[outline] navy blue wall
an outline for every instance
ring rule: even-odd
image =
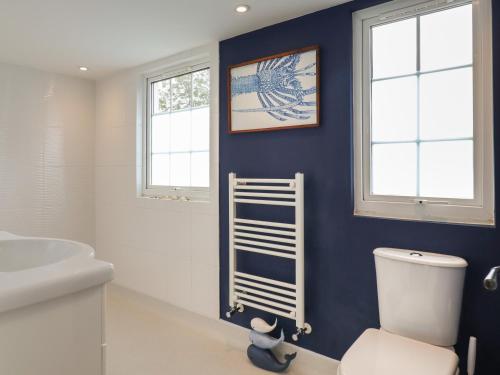
[[[377,295],[372,249],[381,246],[411,248],[452,254],[464,257],[470,264],[467,272],[460,338],[458,349],[464,365],[467,336],[474,335],[478,337],[478,374],[500,374],[500,293],[487,292],[482,287],[482,279],[491,266],[500,264],[500,229],[443,224],[421,223],[357,217],[353,217],[351,68],[352,42],[352,12],[382,2],[371,0],[359,0],[220,42],[220,204],[221,318],[227,309],[228,231],[227,174],[232,171],[246,177],[291,177],[297,170],[305,173],[306,289],[306,315],[314,330],[313,334],[302,339],[300,345],[338,360],[358,336],[368,327],[378,327]],[[319,128],[230,135],[227,131],[227,114],[226,74],[228,65],[313,44],[320,45],[321,77],[321,124]],[[247,271],[259,269],[265,275],[287,279],[292,277],[289,265],[270,260],[265,256],[254,255],[238,258],[240,265]],[[500,3],[494,0],[494,43],[495,105],[498,128],[500,113]],[[248,327],[250,317],[266,315],[248,308],[245,313],[236,315],[231,321]],[[495,133],[495,148],[500,150],[500,130]],[[282,320],[289,334],[293,331],[293,323]],[[500,200],[500,178],[496,178],[496,197]],[[500,167],[500,153],[496,153],[497,172]]]

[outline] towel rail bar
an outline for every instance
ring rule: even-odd
[[[236,289],[236,284],[243,285],[251,286],[257,288],[265,290],[284,295],[290,296],[295,298],[297,294],[293,291],[287,290],[266,285],[255,282],[240,279],[236,278],[235,281],[235,287]]]
[[[238,243],[244,244],[253,245],[261,247],[268,248],[276,249],[285,251],[294,252],[296,251],[295,247],[282,245],[271,243],[259,241],[248,240],[237,237],[235,237],[234,240],[235,244]]]
[[[266,191],[264,190],[271,191],[292,191],[296,190],[294,188],[289,186],[290,185],[238,185],[234,187],[235,191],[242,190],[259,190]]]
[[[235,293],[237,297],[264,304],[265,305],[276,307],[287,311],[294,312],[296,312],[295,307],[281,303],[277,302],[264,298],[259,297],[244,293],[238,292],[236,291]]]
[[[296,195],[292,194],[272,193],[251,192],[242,192],[236,191],[233,195],[240,197],[257,197],[270,198],[285,199],[294,200]]]
[[[295,183],[295,179],[268,179],[248,178],[235,178],[236,183],[241,183],[272,184],[290,184]]]
[[[280,316],[291,319],[295,319],[295,315],[292,313],[287,313],[283,311],[269,307],[256,303],[251,302],[240,299],[237,299],[235,302],[238,304],[240,304],[258,309],[264,311]]]
[[[262,235],[245,232],[244,232],[237,230],[235,232],[235,236],[249,238],[263,240],[281,243],[290,244],[295,245],[297,240],[288,238],[272,236]]]
[[[280,287],[295,290],[297,285],[267,278],[250,274],[241,272],[235,272],[235,275],[240,278],[244,278],[268,284],[273,285]]]
[[[234,228],[235,230],[239,231],[243,230],[244,231],[258,232],[261,233],[274,234],[292,237],[295,237],[295,231],[274,230],[272,229],[256,227],[241,225],[235,225]]]
[[[280,252],[272,250],[267,250],[239,245],[235,245],[235,249],[238,250],[256,253],[258,254],[274,256],[286,258],[291,259],[296,259],[296,256],[293,254]]]
[[[311,326],[305,322],[304,261],[304,177],[302,173],[296,173],[294,179],[279,179],[237,178],[235,173],[229,173],[229,302],[231,314],[235,311],[242,311],[241,306],[248,306],[295,320],[297,331],[292,337],[295,341],[300,333],[311,333]],[[293,284],[270,278],[248,274],[238,271],[236,251],[242,251],[280,258],[291,259],[294,264],[295,280]],[[294,209],[294,223],[279,222],[242,218],[238,217],[237,208],[239,204],[254,205],[287,206]],[[286,262],[282,265],[288,266]]]
[[[234,221],[236,223],[248,224],[264,226],[281,228],[296,229],[296,225],[295,224],[283,223],[268,221],[254,220],[247,219],[235,218]]]
[[[257,204],[266,205],[287,206],[295,206],[295,202],[283,201],[270,200],[256,199],[251,199],[237,198],[233,200],[236,203]]]
[[[286,297],[280,296],[276,294],[266,292],[256,289],[238,285],[237,286],[236,284],[235,289],[254,294],[266,297],[280,301],[285,302],[294,306],[296,303],[295,299],[288,298]]]

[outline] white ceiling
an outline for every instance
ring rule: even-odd
[[[220,40],[345,2],[348,0],[240,0],[154,0],[0,0],[0,61],[33,67],[49,71],[97,79],[119,70],[155,60],[207,43]],[[235,6],[241,3],[249,4],[252,10],[243,16],[234,12]],[[89,71],[84,73],[77,70],[80,65],[89,66]]]

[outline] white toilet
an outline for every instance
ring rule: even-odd
[[[368,329],[361,335],[344,355],[338,368],[337,375],[458,375],[458,358],[453,349],[457,339],[464,280],[467,263],[464,259],[457,257],[417,251],[386,248],[379,248],[374,251],[377,279],[378,299],[381,329]]]

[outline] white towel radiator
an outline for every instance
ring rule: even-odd
[[[229,300],[230,310],[225,314],[229,319],[234,313],[243,311],[245,306],[262,310],[283,317],[295,320],[298,332],[291,336],[296,342],[301,334],[309,334],[312,330],[311,326],[305,322],[304,309],[304,178],[302,173],[296,173],[294,179],[267,179],[237,178],[235,173],[229,173]],[[293,284],[238,271],[236,252],[242,251],[295,260],[295,283]],[[238,204],[284,206],[295,207],[295,223],[286,223],[238,218],[237,209]]]

